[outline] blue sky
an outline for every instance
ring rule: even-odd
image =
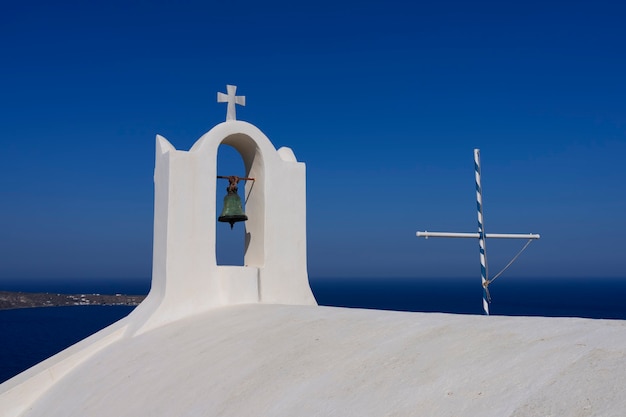
[[[315,277],[450,277],[479,275],[478,244],[472,240],[417,239],[415,231],[476,231],[476,220],[472,149],[481,148],[486,232],[498,233],[541,233],[542,239],[532,244],[507,274],[513,277],[626,277],[626,53],[626,7],[620,2],[467,2],[325,1],[307,2],[174,2],[170,1],[104,2],[14,2],[4,5],[0,18],[0,84],[2,161],[0,165],[0,279],[45,279],[148,278],[151,272],[153,201],[154,136],[161,133],[178,149],[188,149],[204,133],[225,118],[225,105],[216,103],[215,93],[234,83],[248,105],[237,110],[238,118],[257,125],[277,147],[289,146],[307,166],[309,276]],[[524,242],[495,240],[486,243],[492,272],[505,265]],[[242,237],[237,230],[217,237],[224,254]],[[226,149],[219,163],[237,170]]]

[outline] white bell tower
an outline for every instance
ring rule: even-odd
[[[245,97],[235,95],[236,86],[228,86],[228,95],[218,92],[218,102],[228,102],[227,119],[202,136],[189,151],[176,150],[163,136],[156,136],[154,236],[152,288],[147,298],[133,314],[144,316],[145,320],[136,330],[141,332],[170,321],[215,307],[243,303],[317,304],[308,283],[306,248],[306,199],[305,164],[297,161],[292,149],[284,147],[276,150],[268,138],[254,125],[235,119],[235,104],[245,104]],[[238,151],[244,162],[245,176],[256,179],[245,183],[246,209],[244,266],[230,266],[216,265],[216,221],[218,214],[216,196],[217,159],[218,147],[222,144],[230,145]]]

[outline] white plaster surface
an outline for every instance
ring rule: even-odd
[[[154,238],[153,253],[152,288],[146,301],[134,312],[130,332],[141,333],[175,320],[220,306],[244,303],[317,304],[308,283],[306,248],[306,175],[304,163],[298,162],[291,148],[282,147],[278,151],[264,133],[252,124],[232,119],[217,125],[198,139],[189,151],[178,150],[162,136],[156,137]],[[226,267],[216,264],[216,226],[229,227],[224,224],[217,224],[218,211],[216,198],[217,174],[251,177],[256,180],[245,182],[246,213],[249,220],[236,227],[245,227],[244,266]],[[217,149],[222,145],[231,146],[241,155],[246,172],[238,173],[217,173]]]
[[[569,318],[497,317],[399,312],[307,306],[248,304],[222,307],[176,321],[132,337],[119,339],[80,363],[19,414],[25,416],[491,416],[624,416],[626,412],[626,322]],[[4,395],[0,393],[0,411],[4,409]]]

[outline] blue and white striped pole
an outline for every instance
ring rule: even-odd
[[[477,208],[479,242],[481,275],[481,279],[483,290],[483,309],[486,315],[489,315],[489,300],[487,285],[487,275],[486,252],[485,237],[483,217],[482,191],[481,182],[480,157],[480,149],[474,149],[475,177],[476,188]]]

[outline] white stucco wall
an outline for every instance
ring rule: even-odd
[[[177,151],[164,137],[157,136],[155,171],[155,203],[154,248],[152,289],[146,302],[136,311],[142,318],[137,323],[136,331],[143,331],[179,318],[218,306],[250,302],[296,304],[316,304],[308,282],[306,255],[306,178],[305,165],[297,161],[292,150],[284,147],[277,151],[269,140],[258,128],[247,122],[231,120],[216,126],[200,138],[189,151]],[[216,196],[217,156],[221,144],[232,146],[242,157],[246,171],[244,175],[256,179],[245,183],[246,213],[244,266],[227,268],[218,266],[216,260],[216,220],[218,213]],[[236,275],[240,277],[236,284],[228,283]],[[256,300],[250,295],[256,292]],[[256,275],[256,283],[251,277]]]

